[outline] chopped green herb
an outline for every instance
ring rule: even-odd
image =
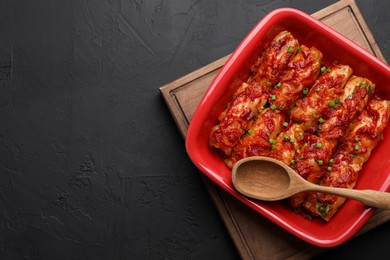
[[[318,115],[315,113],[313,113],[312,116],[314,118]]]
[[[293,47],[289,47],[287,51],[288,53],[292,53],[294,50],[294,48]]]
[[[316,87],[316,92],[320,92],[321,90],[322,89],[318,87],[317,89]]]
[[[323,118],[319,118],[318,122],[321,123],[325,122],[324,121],[324,119]]]
[[[330,171],[328,172],[332,171],[332,167],[330,166],[328,166],[327,169],[327,171]]]
[[[283,122],[283,126],[286,127],[288,126],[288,122]]]
[[[329,203],[327,203],[323,204],[323,203],[319,201],[317,202],[318,206],[318,211],[321,215],[322,217],[326,217],[330,210],[331,206]]]
[[[318,142],[316,144],[316,148],[322,148],[322,143]]]
[[[360,141],[360,138],[359,137],[355,137],[355,141],[358,142]]]
[[[276,143],[275,139],[269,139],[269,143],[272,144],[276,144]]]
[[[246,132],[248,132],[248,134],[253,135],[254,133],[252,129],[250,129]]]
[[[276,95],[272,95],[271,98],[271,100],[275,101],[276,99]]]
[[[290,138],[290,142],[293,143],[295,143],[296,140],[294,138]]]
[[[295,164],[295,160],[292,159],[290,162],[292,166],[293,165]]]
[[[326,66],[322,66],[324,67],[321,67],[321,71],[322,73],[326,72],[327,69]]]
[[[275,110],[276,109],[276,105],[274,104],[273,103],[270,107],[271,110]]]
[[[279,110],[283,110],[284,107],[283,106],[279,106]]]
[[[360,150],[360,147],[357,143],[354,148],[357,152],[358,151]]]
[[[334,107],[335,105],[335,101],[334,100],[330,100],[328,103],[329,107]]]
[[[308,94],[309,89],[308,88],[304,88],[303,90],[303,94],[306,95]]]
[[[332,159],[334,158],[330,159],[329,163],[332,164],[334,163],[334,159]]]
[[[279,88],[282,84],[282,82],[278,82],[276,86],[277,87]]]
[[[288,141],[290,140],[290,137],[286,134],[285,135],[284,133],[283,138]]]
[[[272,149],[273,151],[276,147],[276,144],[272,144]]]
[[[341,103],[340,99],[338,99],[334,102],[338,105],[342,104]]]
[[[359,86],[362,87],[362,88],[367,86],[367,82],[362,82],[364,83],[360,83]]]
[[[322,160],[318,160],[317,162],[319,165],[323,165],[323,161]]]
[[[298,47],[297,54],[301,52],[302,50],[301,46],[299,49]]]
[[[331,70],[330,68],[327,68],[326,71],[327,72],[329,73]]]

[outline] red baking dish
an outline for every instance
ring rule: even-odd
[[[210,85],[199,105],[193,117],[188,130],[186,141],[186,147],[190,158],[199,169],[214,182],[251,208],[294,235],[312,244],[323,247],[331,247],[341,244],[353,236],[371,216],[375,210],[356,201],[348,200],[328,223],[320,219],[309,220],[292,211],[284,201],[276,202],[265,202],[249,199],[238,193],[234,188],[231,181],[231,172],[225,165],[223,160],[208,144],[208,139],[211,127],[215,125],[217,117],[224,109],[239,85],[248,78],[251,64],[257,59],[267,42],[271,41],[281,30],[289,30],[303,45],[316,47],[324,54],[324,62],[337,61],[341,64],[347,64],[352,67],[355,75],[370,78],[376,85],[376,93],[381,92],[384,98],[389,99],[390,95],[390,70],[388,66],[359,46],[312,17],[298,10],[287,8],[282,8],[271,12],[258,23],[239,45]],[[390,187],[390,161],[386,150],[390,149],[390,127],[386,127],[384,134],[384,138],[374,150],[369,160],[364,166],[354,189],[372,189],[382,191],[388,191]]]

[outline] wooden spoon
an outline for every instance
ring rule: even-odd
[[[312,191],[332,194],[360,201],[366,205],[377,208],[390,209],[390,193],[382,192],[371,190],[359,190],[340,188],[321,186],[308,182],[292,169],[280,161],[268,157],[254,156],[239,160],[232,169],[232,181],[235,188],[244,195],[256,199],[268,201],[274,201],[283,199],[302,192]]]

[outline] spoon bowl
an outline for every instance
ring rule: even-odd
[[[371,190],[359,190],[321,186],[309,182],[304,179],[290,167],[279,161],[272,158],[259,156],[255,156],[242,159],[236,163],[232,170],[232,182],[237,191],[244,195],[258,200],[271,201],[281,200],[292,196],[298,193],[310,191],[328,193],[357,200],[368,206],[380,208],[390,209],[390,193],[382,192]]]

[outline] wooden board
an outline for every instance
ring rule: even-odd
[[[202,175],[205,184],[240,254],[243,259],[307,259],[319,254],[326,249],[313,246],[297,238],[250,209]],[[209,85],[229,56],[229,54],[219,60],[161,87],[160,90],[184,139],[185,138],[189,123],[202,97]],[[360,12],[354,0],[342,0],[311,15],[325,23],[383,60],[384,58]],[[361,234],[389,220],[390,220],[390,210],[378,210],[356,235]]]

